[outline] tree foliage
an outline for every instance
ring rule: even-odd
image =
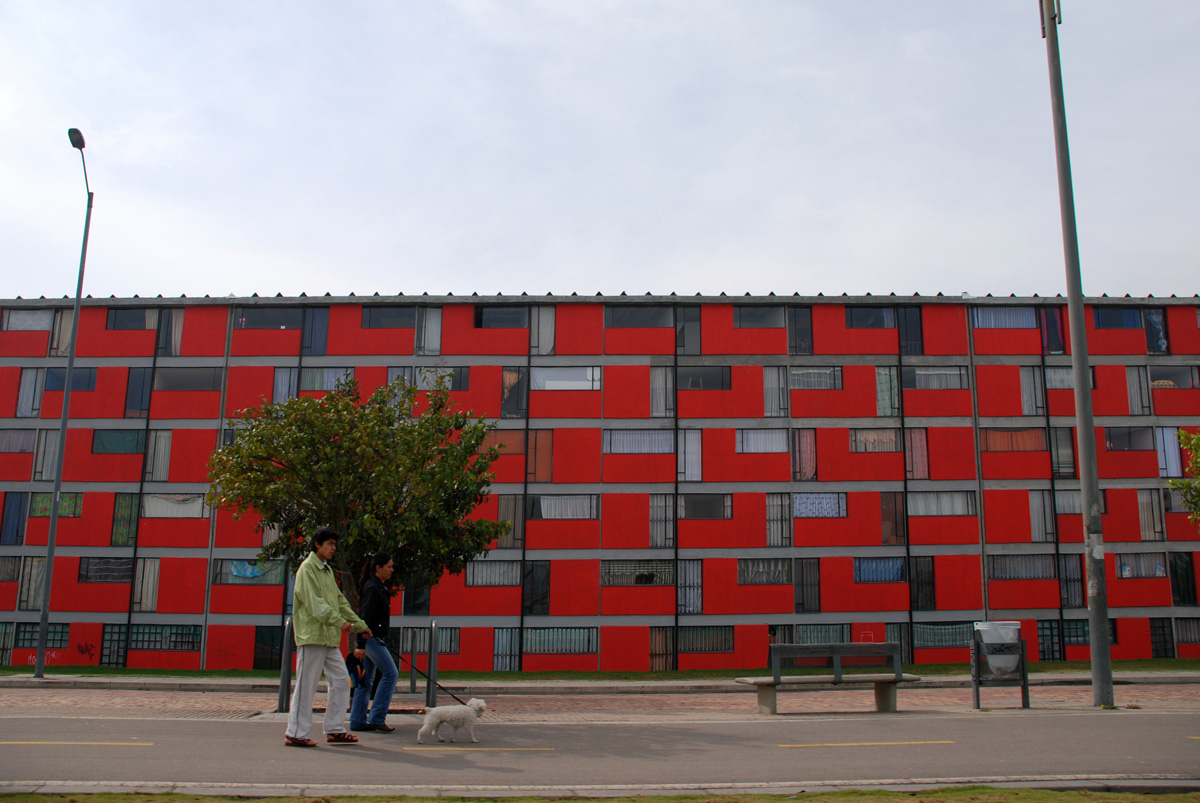
[[[1169,480],[1168,484],[1172,490],[1178,491],[1182,497],[1184,506],[1189,513],[1191,522],[1200,528],[1200,432],[1190,432],[1180,429],[1178,433],[1179,441],[1187,456],[1187,472],[1191,477],[1183,479]]]
[[[456,407],[443,380],[431,390],[419,392],[402,378],[382,387],[363,402],[356,380],[346,379],[322,398],[304,397],[252,407],[228,422],[235,435],[233,442],[216,450],[209,460],[209,506],[229,509],[235,518],[256,511],[266,525],[278,525],[280,536],[261,550],[260,559],[284,559],[294,568],[308,552],[308,539],[319,526],[331,526],[342,534],[333,564],[344,591],[356,603],[360,568],[379,550],[394,557],[397,579],[413,589],[433,585],[444,572],[458,573],[506,530],[507,524],[466,518],[486,498],[492,477],[488,469],[498,454],[495,446],[479,451],[492,426]]]

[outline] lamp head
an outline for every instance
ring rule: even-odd
[[[72,147],[83,150],[85,146],[85,140],[80,130],[76,128],[69,128],[68,134]]]

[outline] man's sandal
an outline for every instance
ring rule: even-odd
[[[358,737],[351,733],[342,731],[344,732],[338,732],[326,734],[327,742],[337,744],[353,744],[359,741]]]
[[[317,742],[311,739],[294,737],[285,735],[285,746],[304,747],[317,747]]]

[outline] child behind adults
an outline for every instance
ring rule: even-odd
[[[312,551],[301,564],[296,575],[293,596],[293,625],[297,648],[296,683],[291,702],[285,741],[287,746],[316,747],[317,742],[307,737],[312,726],[313,700],[318,682],[323,670],[328,684],[327,705],[323,725],[327,741],[336,744],[353,744],[359,738],[345,730],[345,718],[350,695],[350,680],[340,646],[341,636],[354,631],[370,638],[371,632],[365,622],[357,616],[337,585],[330,562],[336,551],[339,534],[331,528],[323,527],[314,532],[311,543]]]
[[[396,729],[385,722],[398,677],[397,668],[385,643],[390,623],[390,596],[386,587],[394,572],[393,560],[388,553],[379,552],[364,566],[362,584],[360,588],[359,615],[369,627],[369,631],[357,637],[358,650],[366,650],[362,659],[363,675],[354,691],[350,713],[350,730],[355,731],[370,731],[391,732]],[[376,669],[380,672],[378,686],[372,700],[371,693]]]

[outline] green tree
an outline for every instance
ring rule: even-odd
[[[466,518],[486,498],[492,477],[489,469],[498,452],[495,447],[480,449],[493,427],[456,407],[443,380],[422,393],[401,378],[379,389],[363,402],[356,380],[344,379],[323,398],[304,397],[250,408],[228,422],[235,439],[213,453],[208,464],[211,486],[207,496],[209,506],[229,509],[235,518],[256,511],[266,525],[278,525],[280,536],[261,550],[259,559],[285,559],[293,569],[306,556],[309,536],[320,526],[332,526],[342,535],[333,563],[340,583],[352,603],[356,604],[360,569],[377,550],[392,553],[398,579],[411,589],[432,586],[444,572],[458,573],[507,529],[507,524]]]
[[[1192,477],[1183,479],[1169,480],[1168,483],[1172,490],[1178,491],[1182,496],[1184,506],[1189,513],[1191,522],[1200,528],[1200,432],[1191,433],[1181,429],[1178,432],[1178,439],[1187,456],[1187,471]]]

